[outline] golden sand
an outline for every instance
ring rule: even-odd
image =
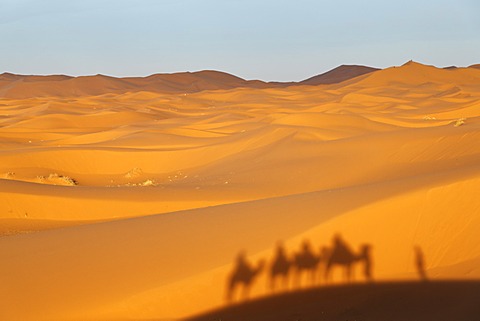
[[[0,80],[0,216],[0,310],[1,320],[143,320],[179,318],[224,304],[225,282],[237,253],[244,249],[252,262],[272,257],[276,241],[282,240],[290,254],[307,238],[316,248],[331,244],[332,235],[339,232],[356,251],[365,242],[372,245],[375,281],[415,279],[414,246],[420,246],[425,256],[425,268],[430,278],[480,279],[480,143],[480,68],[441,69],[412,62],[402,66],[376,71],[335,84],[312,86],[282,86],[222,77],[208,72],[199,76],[195,90],[187,90],[181,76],[173,90],[155,90],[155,84],[163,80],[158,76],[139,84],[127,79],[109,79],[104,76],[26,80],[4,75]],[[266,274],[261,275],[252,288],[252,296],[266,295]],[[341,273],[334,272],[333,282],[342,282]],[[106,82],[111,90],[100,89]]]

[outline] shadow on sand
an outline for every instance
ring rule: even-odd
[[[373,272],[372,245],[367,243],[359,244],[356,250],[337,233],[332,237],[330,246],[313,246],[309,240],[305,240],[294,250],[289,253],[281,242],[278,242],[270,259],[259,259],[255,262],[250,262],[244,250],[238,253],[232,270],[227,279],[226,300],[227,306],[221,309],[186,319],[186,321],[327,321],[363,320],[374,321],[396,320],[409,321],[413,320],[432,321],[467,321],[480,320],[480,281],[432,281],[427,278],[424,253],[419,246],[414,246],[414,265],[420,280],[405,282],[373,282]],[[265,296],[253,300],[248,297],[249,291],[262,273],[266,273],[267,285]],[[335,268],[343,272],[343,283],[332,285],[332,272]],[[355,282],[354,270],[360,268],[362,277]]]
[[[429,321],[467,321],[480,320],[480,281],[441,281],[417,282],[379,283],[368,283],[328,286],[284,293],[232,305],[224,308],[187,319],[184,321],[211,321],[215,320],[236,321],[313,321],[328,320],[336,321],[344,320],[395,321],[399,320],[406,321],[416,320]]]
[[[245,250],[238,252],[232,271],[227,278],[226,294],[225,298],[226,302],[231,303],[249,299],[250,288],[254,285],[259,275],[265,270],[268,279],[267,290],[271,293],[317,286],[321,284],[328,284],[331,280],[332,271],[336,266],[344,270],[344,281],[350,283],[354,278],[353,269],[359,263],[362,268],[363,279],[367,282],[373,282],[371,245],[366,243],[360,245],[358,252],[354,251],[350,245],[338,233],[333,236],[331,246],[322,246],[316,249],[309,240],[304,240],[298,250],[289,254],[281,242],[278,242],[272,258],[267,261],[263,259],[254,264],[248,260]]]

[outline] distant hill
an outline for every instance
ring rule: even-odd
[[[164,93],[191,93],[205,90],[230,89],[242,87],[255,88],[278,87],[282,84],[271,84],[257,80],[245,80],[227,73],[215,71],[201,71],[199,72],[188,72],[168,74],[156,74],[146,77],[131,77],[119,78],[102,75],[72,77],[61,75],[44,76],[20,75],[5,73],[0,75],[0,97],[15,98],[48,97],[46,96],[66,97],[90,95],[98,95],[108,93],[118,93],[144,91]]]
[[[357,320],[380,321],[409,321],[413,320],[432,321],[448,321],[455,320],[460,321],[477,320],[480,315],[480,281],[447,281],[437,282],[420,282],[363,284],[320,288],[288,293],[264,298],[230,306],[194,317],[186,319],[185,321],[208,321],[217,320],[240,321],[288,321],[297,320],[308,321],[325,320],[332,321]]]
[[[342,65],[326,73],[298,82],[266,82],[258,80],[248,80],[223,72],[207,70],[196,72],[185,72],[166,74],[155,74],[145,77],[129,77],[119,78],[102,75],[72,77],[64,75],[50,75],[46,76],[30,75],[18,75],[10,73],[0,74],[0,97],[19,99],[38,97],[47,97],[51,96],[62,97],[70,97],[94,95],[99,95],[107,93],[119,93],[145,91],[160,93],[192,93],[207,90],[226,90],[236,88],[278,88],[296,85],[308,85],[331,84],[341,82],[379,69],[362,66],[354,66]]]
[[[306,85],[312,85],[329,84],[338,83],[366,74],[376,71],[381,69],[366,66],[356,65],[342,65],[327,72],[307,79],[300,82],[299,84]]]
[[[473,65],[467,68],[458,68],[454,66],[443,68],[436,68],[411,61],[399,67],[393,67],[382,69],[358,65],[342,65],[322,74],[297,82],[266,82],[258,80],[248,80],[223,72],[209,70],[194,72],[185,72],[165,74],[155,74],[145,77],[127,77],[119,78],[98,74],[98,75],[74,77],[63,75],[49,75],[45,76],[33,75],[20,75],[9,73],[0,74],[0,97],[19,99],[39,97],[72,97],[98,95],[110,93],[119,94],[123,93],[145,91],[157,93],[192,93],[207,90],[227,90],[237,88],[282,88],[290,86],[308,85],[312,86],[330,84],[335,84],[349,81],[353,83],[359,82],[385,83],[394,81],[420,83],[434,80],[447,81],[455,74],[455,79],[463,79],[463,77],[476,77],[476,71],[465,76],[465,70],[480,69],[480,64]],[[449,74],[441,74],[447,72],[457,71],[459,73]]]
[[[480,81],[480,74],[478,70],[471,68],[451,68],[445,69],[419,63],[414,61],[410,61],[400,66],[391,67],[357,78],[359,80],[354,82],[356,86],[374,87],[385,86],[417,86],[427,84],[446,84],[460,86],[464,84],[477,83]]]
[[[45,76],[39,75],[20,75],[9,73],[2,73],[4,74],[0,74],[0,81],[16,81],[20,80],[28,82],[49,81],[55,81],[72,79],[74,77],[63,75],[49,75]]]

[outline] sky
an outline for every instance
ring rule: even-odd
[[[409,60],[442,67],[453,65],[464,66],[480,63],[480,0],[364,0],[166,0],[0,0],[0,71],[21,74],[54,74],[81,75],[104,74],[114,76],[144,76],[156,73],[168,73],[185,71],[216,70],[227,72],[246,79],[259,79],[267,81],[299,81],[327,71],[342,64],[356,64],[382,68],[399,65]]]

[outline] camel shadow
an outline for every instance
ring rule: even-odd
[[[240,251],[236,259],[235,266],[233,270],[228,279],[227,286],[226,298],[227,302],[232,302],[234,299],[235,292],[237,288],[242,288],[242,293],[241,298],[244,300],[248,299],[250,289],[256,278],[264,268],[264,260],[259,261],[255,267],[247,260],[245,251]]]
[[[362,244],[358,252],[353,251],[350,245],[342,238],[340,234],[336,234],[333,238],[331,247],[323,246],[318,248],[318,252],[314,251],[310,241],[305,239],[298,250],[289,256],[282,242],[278,242],[273,256],[268,265],[265,264],[265,260],[261,260],[255,265],[248,261],[245,251],[240,251],[237,256],[232,270],[227,280],[226,301],[231,304],[237,295],[239,300],[248,300],[250,289],[266,266],[267,274],[267,288],[272,292],[279,290],[288,290],[290,281],[292,281],[292,289],[318,285],[323,276],[325,284],[330,281],[333,269],[337,267],[343,268],[345,282],[350,283],[353,279],[354,265],[361,264],[364,279],[368,282],[373,282],[371,244]],[[240,291],[239,295],[235,294]]]
[[[278,241],[277,245],[274,258],[272,260],[269,271],[269,287],[272,292],[276,291],[277,280],[280,280],[284,291],[285,290],[288,289],[289,275],[290,271],[293,266],[292,261],[288,257],[285,249],[282,243]]]
[[[295,287],[299,288],[301,285],[302,275],[306,273],[307,277],[307,281],[310,285],[314,285],[316,280],[317,268],[319,264],[321,259],[320,255],[315,254],[309,241],[304,239],[300,251],[296,253],[293,259],[293,263],[295,272]]]
[[[372,246],[369,244],[362,244],[358,253],[354,252],[349,244],[345,242],[340,234],[336,234],[333,239],[331,249],[326,248],[323,250],[325,256],[325,266],[324,277],[327,283],[330,280],[331,272],[334,267],[343,267],[344,271],[344,278],[346,282],[351,282],[353,279],[353,266],[358,263],[363,263],[363,275],[366,281],[370,282],[373,281],[372,268],[373,267],[371,252]]]

